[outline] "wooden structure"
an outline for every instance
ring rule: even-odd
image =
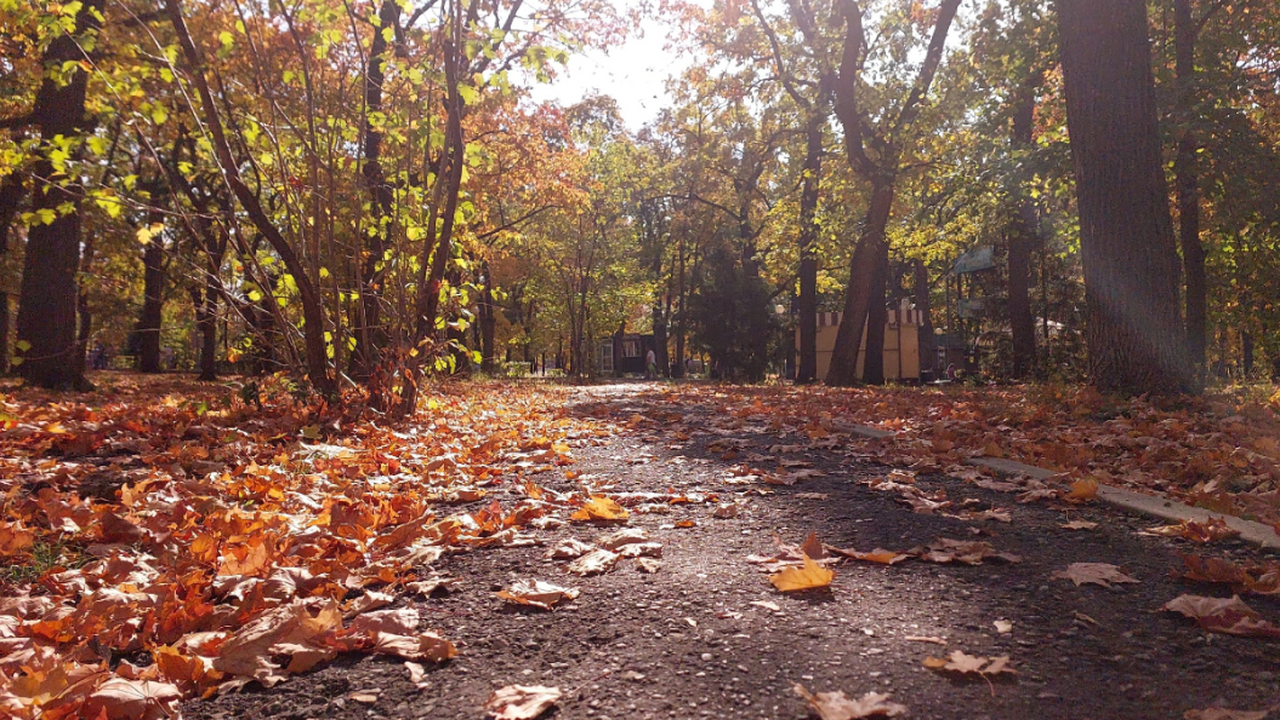
[[[883,355],[885,380],[892,381],[918,382],[921,376],[920,371],[919,327],[923,321],[922,311],[911,308],[905,299],[899,308],[887,310]],[[817,377],[824,380],[829,370],[839,324],[842,316],[841,312],[818,313],[817,352]],[[861,378],[864,372],[866,335],[864,328],[857,366],[857,375]],[[799,329],[796,333],[796,345],[799,346]]]

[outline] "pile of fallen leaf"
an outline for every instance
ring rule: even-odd
[[[590,443],[612,431],[605,421],[567,415],[562,409],[567,391],[494,385],[444,385],[430,389],[414,425],[393,429],[281,400],[259,406],[224,388],[162,380],[120,379],[95,395],[59,396],[24,390],[0,394],[0,590],[0,715],[19,718],[155,718],[172,716],[179,701],[256,681],[267,686],[349,651],[403,657],[411,676],[458,653],[448,639],[422,625],[416,609],[393,606],[398,594],[429,593],[455,581],[432,571],[432,564],[454,549],[532,545],[535,530],[564,524],[572,514],[589,519],[627,512],[602,494],[545,492],[525,476],[573,461],[570,444]],[[512,601],[549,606],[577,591],[532,583],[509,590]],[[601,552],[650,560],[659,550],[634,538],[603,538]],[[495,483],[512,483],[526,498],[506,508],[495,500],[467,513],[453,505],[482,501]]]
[[[939,389],[895,387],[844,389],[820,387],[733,388],[721,385],[671,389],[665,399],[674,406],[696,400],[721,407],[718,437],[708,447],[726,459],[738,461],[737,474],[746,480],[788,485],[816,473],[800,461],[786,461],[787,453],[819,449],[835,450],[866,444],[868,458],[920,473],[948,472],[985,475],[964,463],[974,457],[1006,458],[1062,472],[1063,486],[1083,480],[1167,494],[1210,510],[1280,525],[1280,401],[1246,402],[1223,396],[1163,404],[1143,398],[1122,401],[1083,387],[1031,386]],[[809,443],[773,446],[769,456],[749,455],[734,429],[751,428],[765,432],[794,431],[808,438]],[[852,442],[861,426],[868,426],[894,434],[872,444]],[[668,427],[678,440],[686,431],[679,422]],[[911,502],[926,503],[932,498],[917,498]]]

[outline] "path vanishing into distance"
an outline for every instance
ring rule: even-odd
[[[568,438],[570,464],[537,467],[488,485],[488,497],[458,506],[457,512],[580,493],[610,499],[584,523],[546,515],[523,543],[449,551],[418,570],[430,593],[396,598],[391,611],[415,610],[421,629],[433,629],[456,644],[458,655],[447,663],[418,665],[381,655],[343,654],[326,666],[265,689],[255,686],[182,705],[184,716],[196,718],[480,718],[493,691],[510,685],[541,686],[554,701],[539,718],[770,718],[894,716],[967,719],[1261,718],[1280,705],[1280,639],[1266,636],[1280,620],[1280,598],[1261,587],[1242,597],[1259,616],[1228,616],[1225,628],[1244,617],[1253,637],[1220,633],[1224,615],[1197,622],[1163,606],[1182,595],[1231,599],[1231,586],[1187,581],[1188,563],[1208,556],[1244,567],[1277,561],[1274,552],[1228,538],[1206,546],[1148,532],[1158,521],[1090,502],[1070,503],[1053,484],[968,471],[922,472],[883,464],[888,441],[842,431],[839,422],[804,427],[783,421],[751,398],[752,390],[687,392],[679,403],[663,384],[622,384],[574,389],[567,396],[566,416],[613,420],[626,428],[613,436]],[[581,592],[575,599],[550,597],[551,611],[498,597],[520,580],[541,580]],[[770,576],[822,584],[824,567],[835,573],[826,587],[781,593]],[[852,702],[841,705],[822,695],[810,706],[797,688],[811,694],[843,692]]]

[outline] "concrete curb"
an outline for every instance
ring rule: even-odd
[[[1213,518],[1221,518],[1232,529],[1239,531],[1241,539],[1269,549],[1280,550],[1280,535],[1270,526],[1232,516],[1214,513],[1170,500],[1108,485],[1101,485],[1097,497],[1107,504],[1133,512],[1173,522],[1192,521],[1203,522]],[[1005,459],[984,457],[967,460],[968,464],[985,467],[1003,474],[1024,475],[1041,480],[1057,475],[1057,472]]]

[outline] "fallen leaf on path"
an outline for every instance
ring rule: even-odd
[[[1064,579],[1071,580],[1077,587],[1086,583],[1096,584],[1108,588],[1112,587],[1111,583],[1136,583],[1140,581],[1121,572],[1117,566],[1105,563],[1072,563],[1066,570],[1056,571],[1050,577],[1054,579]]]
[[[661,569],[662,563],[661,561],[647,557],[637,558],[637,568],[639,571],[652,574],[657,572]]]
[[[943,638],[934,636],[906,636],[902,639],[906,641],[915,642],[922,642],[936,644],[946,647],[947,641]]]
[[[509,685],[493,692],[483,707],[487,714],[498,720],[533,720],[554,705],[562,695],[562,691],[557,687],[514,685]]]
[[[740,511],[740,505],[736,503],[727,503],[717,506],[712,513],[713,518],[726,519],[737,517]]]
[[[412,581],[405,584],[405,589],[412,593],[426,597],[430,596],[439,591],[447,593],[457,590],[461,583],[461,579],[443,576],[434,576],[425,580],[419,581]]]
[[[374,643],[371,649],[374,653],[393,655],[410,660],[424,660],[435,663],[443,662],[457,656],[457,651],[454,645],[434,632],[426,632],[413,636],[378,633],[373,636]]]
[[[1098,525],[1098,523],[1084,520],[1074,520],[1069,522],[1061,524],[1059,527],[1070,530],[1090,530],[1095,529]]]
[[[642,543],[648,542],[649,538],[649,534],[644,530],[640,528],[626,528],[598,538],[597,543],[599,546],[611,551],[617,551],[619,548],[629,544]]]
[[[180,690],[172,684],[144,680],[140,681],[113,677],[100,684],[89,696],[82,710],[84,717],[103,718],[110,720],[156,720],[179,717],[178,703],[182,696]]]
[[[571,520],[582,522],[603,522],[626,521],[629,516],[629,512],[623,508],[614,500],[606,496],[591,496],[586,504],[570,515]]]
[[[940,563],[959,562],[971,565],[980,565],[984,559],[998,559],[1015,564],[1021,562],[1021,556],[996,551],[992,545],[984,541],[962,541],[946,538],[940,538],[925,548],[915,548],[909,554],[917,555],[925,561]]]
[[[800,547],[800,552],[805,556],[816,561],[826,559],[828,555],[824,546],[818,538],[815,532],[811,532],[804,542]]]
[[[1010,658],[1006,656],[992,657],[972,656],[957,650],[952,652],[948,658],[941,658],[927,657],[924,662],[925,667],[932,669],[962,674],[977,674],[985,677],[1002,673],[1017,674],[1008,665]]]
[[[550,549],[545,555],[546,558],[553,559],[575,559],[593,550],[594,546],[590,544],[574,538],[569,538],[562,541]]]
[[[1222,517],[1215,517],[1203,522],[1191,520],[1185,520],[1180,523],[1150,528],[1145,533],[1169,537],[1179,537],[1198,543],[1204,544],[1231,538],[1238,536],[1241,532],[1228,526]]]
[[[1165,610],[1177,612],[1195,620],[1204,629],[1215,632],[1242,636],[1280,638],[1280,628],[1263,619],[1259,613],[1251,608],[1237,596],[1227,599],[1188,595],[1182,595],[1162,606]]]
[[[585,576],[605,573],[613,569],[621,555],[602,548],[598,548],[578,558],[567,566],[568,571],[580,575]]]
[[[876,716],[894,717],[907,712],[907,707],[897,703],[889,702],[890,695],[870,692],[857,699],[850,699],[841,691],[812,694],[802,684],[795,684],[793,690],[808,702],[813,711],[823,720],[854,720]]]
[[[1185,554],[1181,556],[1187,569],[1181,577],[1190,581],[1227,584],[1233,586],[1233,590],[1261,595],[1280,595],[1280,562],[1252,563],[1241,565],[1225,559],[1204,557],[1193,554]]]
[[[1100,487],[1099,482],[1095,479],[1087,477],[1078,479],[1072,483],[1069,490],[1062,498],[1073,503],[1082,503],[1092,501],[1097,497]]]
[[[994,620],[993,624],[999,634],[1007,634],[1011,632],[1013,628],[1013,623],[1006,620]]]
[[[674,523],[675,528],[685,529],[692,528],[696,526],[696,522],[691,520],[682,520]]]
[[[576,599],[580,594],[580,588],[569,588],[538,580],[519,580],[514,582],[510,588],[496,593],[499,597],[514,603],[532,606],[550,610],[557,604],[563,601]]]
[[[905,554],[880,548],[876,548],[868,552],[862,552],[855,550],[837,548],[829,545],[825,548],[831,552],[848,558],[881,564],[892,565],[910,559],[910,555]]]
[[[772,601],[753,601],[748,604],[763,608],[772,611],[777,612],[781,611],[781,607]]]
[[[409,674],[409,680],[417,689],[422,690],[428,689],[430,685],[427,680],[426,669],[422,664],[406,660],[403,664]]]
[[[1235,710],[1223,708],[1189,709],[1183,716],[1184,720],[1263,720],[1271,713],[1271,709],[1256,711]]]
[[[834,576],[834,571],[823,567],[815,562],[806,555],[803,559],[803,568],[788,567],[770,576],[770,580],[779,591],[785,592],[800,591],[825,587],[829,586]]]

